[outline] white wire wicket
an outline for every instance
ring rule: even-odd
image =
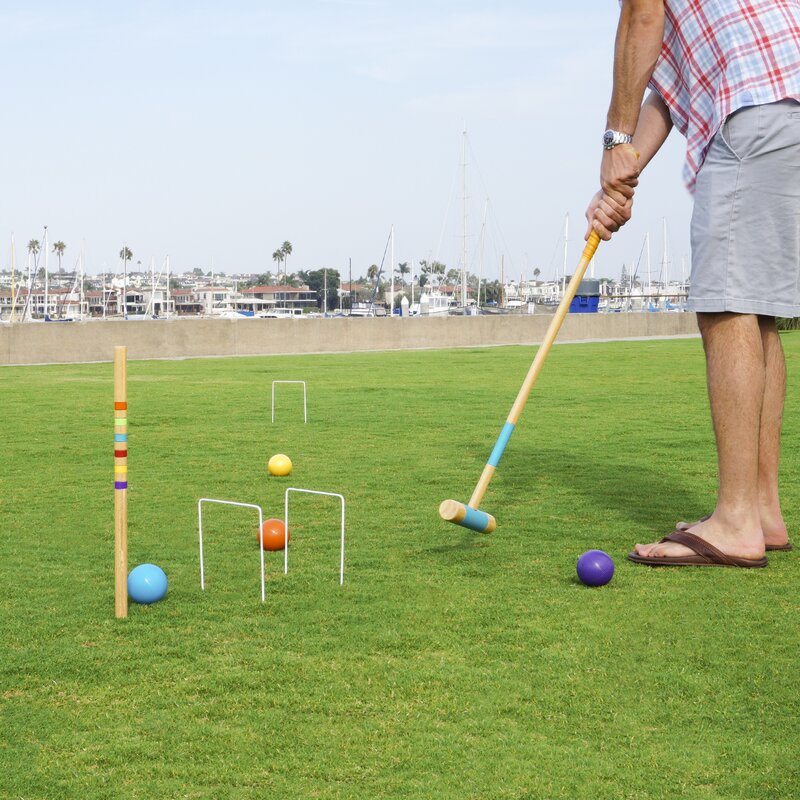
[[[232,506],[255,509],[258,513],[259,527],[258,526],[259,536],[263,523],[263,510],[259,505],[217,499],[205,498],[201,498],[198,502],[198,516],[199,538],[200,562],[200,576],[201,590],[204,591],[204,552],[203,543],[202,510],[203,504],[207,503]],[[259,541],[260,564],[261,574],[261,600],[265,603],[265,580],[264,553]]]
[[[307,399],[306,382],[299,380],[274,380],[272,383],[272,424],[275,420],[275,384],[302,384],[303,388],[304,423],[307,423]]]
[[[289,496],[291,492],[319,495],[339,498],[341,502],[341,534],[340,557],[340,585],[343,585],[344,579],[345,553],[345,499],[341,494],[291,487],[286,489],[285,494],[285,515],[284,522],[286,534],[284,550],[284,568],[285,574],[288,574],[288,553],[289,531]]]

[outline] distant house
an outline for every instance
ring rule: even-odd
[[[170,298],[174,305],[174,309],[178,315],[201,314],[203,310],[203,303],[199,301],[193,290],[189,289],[181,288],[172,290],[170,294]]]
[[[315,308],[317,304],[317,294],[306,286],[298,288],[289,286],[257,286],[242,290],[241,294],[245,298],[250,297],[257,301],[261,301],[258,306],[271,305],[287,308]]]
[[[102,291],[89,291],[85,292],[85,300],[88,307],[89,316],[96,317],[110,316],[118,313],[118,297],[115,291],[104,290]]]

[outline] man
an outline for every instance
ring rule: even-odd
[[[784,357],[775,322],[777,316],[800,316],[800,0],[622,0],[614,60],[614,82],[601,167],[601,188],[586,211],[590,225],[605,241],[629,219],[639,176],[675,126],[687,137],[686,183],[695,196],[691,231],[692,267],[688,309],[696,311],[706,357],[709,398],[717,446],[719,489],[715,511],[694,524],[681,523],[659,543],[637,546],[628,558],[641,564],[765,567],[765,550],[790,550],[778,493],[778,469],[785,382]],[[642,104],[647,84],[653,89]]]

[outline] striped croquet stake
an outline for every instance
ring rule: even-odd
[[[117,618],[126,618],[128,614],[127,579],[127,465],[127,370],[126,366],[127,350],[126,346],[116,346],[114,350],[114,467],[115,511],[115,613]]]

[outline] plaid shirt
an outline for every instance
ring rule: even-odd
[[[800,99],[800,0],[665,0],[665,29],[663,45],[650,84],[664,99],[676,127],[687,139],[687,158],[684,168],[684,177],[691,192],[712,139],[730,114],[743,107],[770,103],[785,99]]]

